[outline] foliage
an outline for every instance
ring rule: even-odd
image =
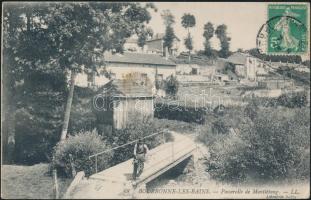
[[[229,47],[230,49],[230,42],[231,38],[227,36],[227,26],[223,24],[221,25],[220,25],[216,28],[215,33],[217,37],[220,41],[220,44],[221,48],[219,52],[219,56],[225,58],[227,58],[230,54]]]
[[[196,21],[194,15],[193,15],[189,13],[185,13],[182,17],[181,22],[182,26],[187,29],[188,28],[194,27],[196,23]]]
[[[252,101],[248,104],[247,104],[244,110],[244,115],[250,119],[253,120],[257,117],[257,113],[259,108],[256,102],[254,101]]]
[[[173,43],[175,36],[176,38],[174,31],[173,27],[172,27],[175,22],[175,18],[171,12],[170,10],[164,10],[161,15],[162,18],[164,22],[165,28],[166,26],[164,38],[164,42],[163,46],[168,48],[168,50],[171,50]]]
[[[173,14],[172,14],[170,10],[163,10],[161,14],[161,16],[164,22],[165,27],[171,27],[175,22],[175,18]]]
[[[310,148],[310,114],[309,110],[301,109],[294,109],[282,108],[272,109],[260,109],[257,115],[251,123],[246,116],[237,127],[240,131],[236,133],[231,133],[224,135],[215,134],[208,132],[208,128],[202,131],[206,134],[199,137],[210,147],[210,158],[207,164],[208,170],[212,177],[221,180],[240,182],[244,182],[249,177],[256,180],[261,179],[266,181],[270,180],[299,179],[309,179],[309,174],[310,166],[308,161]]]
[[[165,31],[164,42],[163,46],[168,48],[169,52],[170,51],[173,45],[173,42],[176,37],[175,35],[174,30],[171,26],[167,26]]]
[[[24,81],[24,85],[20,88],[19,95],[20,101],[15,112],[15,133],[16,131],[15,140],[15,154],[14,158],[15,162],[29,164],[37,163],[41,161],[48,161],[51,156],[52,148],[57,142],[62,124],[63,112],[63,104],[65,93],[64,85],[67,83],[62,73],[55,73],[33,72],[28,74],[28,76]]]
[[[214,56],[213,53],[211,45],[210,40],[214,35],[214,28],[212,23],[209,22],[204,25],[204,30],[203,37],[205,38],[204,47],[204,51],[205,55],[210,57]]]
[[[185,13],[182,17],[181,23],[184,28],[188,30],[188,34],[184,41],[184,43],[186,47],[189,51],[189,61],[190,59],[190,55],[191,51],[193,48],[193,42],[192,38],[190,34],[189,28],[194,27],[196,23],[196,21],[194,15],[193,15],[189,13]]]
[[[189,51],[189,53],[192,49],[193,51],[193,42],[192,38],[190,34],[188,34],[188,36],[184,39],[184,43],[186,47]]]
[[[249,54],[256,57],[266,61],[277,62],[281,62],[279,61],[286,63],[301,63],[302,59],[301,60],[301,56],[297,55],[269,55],[261,53],[260,53],[258,49],[254,48],[248,51]]]
[[[113,146],[117,146],[125,144],[132,141],[137,140],[146,136],[162,131],[163,129],[159,127],[153,122],[152,118],[136,113],[132,113],[130,120],[127,124],[125,128],[120,130],[116,130],[112,136],[107,139]],[[133,143],[117,149],[114,151],[113,164],[116,164],[132,158],[135,144],[135,142]],[[144,139],[144,143],[151,149],[159,145],[163,142],[162,133],[154,136]],[[170,134],[166,133],[165,136],[165,140],[168,141],[172,139]]]
[[[167,94],[171,96],[175,96],[177,94],[179,86],[179,83],[176,76],[170,75],[172,76],[167,77],[164,83],[164,86],[166,93]]]
[[[188,122],[192,122],[200,124],[203,124],[205,121],[205,116],[206,112],[205,108],[201,108],[187,107],[176,104],[170,103],[166,103],[160,102],[162,103],[156,103],[155,106],[154,116],[160,119],[178,120],[181,121]]]
[[[59,120],[63,115],[63,109],[67,87],[66,77],[69,70],[77,72],[84,71],[88,72],[95,71],[96,67],[102,66],[103,62],[102,55],[106,50],[110,50],[122,52],[125,40],[133,34],[140,33],[151,18],[149,9],[155,9],[154,5],[148,3],[144,7],[139,3],[106,3],[90,2],[42,3],[38,2],[33,4],[23,3],[6,3],[3,8],[3,58],[3,81],[5,117],[8,125],[5,134],[4,149],[11,140],[14,147],[14,141],[18,142],[16,151],[18,160],[36,162],[45,161],[47,156],[41,156],[50,152],[47,148],[55,144],[54,138],[58,137],[60,124]],[[31,141],[36,144],[28,145],[25,149],[21,147]],[[38,78],[37,73],[45,75]],[[18,119],[22,118],[24,120],[15,120],[15,114]],[[61,77],[50,79],[45,77],[57,77]],[[46,147],[36,148],[41,145]],[[35,92],[32,86],[36,86]],[[16,132],[14,125],[17,125]],[[40,99],[40,103],[36,104]],[[19,137],[15,139],[15,135]]]
[[[280,96],[276,98],[261,97],[257,97],[254,99],[251,100],[256,103],[258,105],[266,107],[275,107],[282,106],[290,108],[294,108],[298,107],[299,108],[303,107],[307,105],[307,96],[306,92],[295,92],[293,93],[283,94]]]
[[[143,48],[146,43],[147,39],[151,38],[153,35],[153,30],[149,27],[145,29],[144,29],[138,33],[138,42],[137,40],[138,46],[139,46]]]
[[[97,131],[93,130],[93,131],[82,132],[78,133],[74,136],[71,136],[66,140],[59,143],[55,146],[54,156],[53,159],[52,164],[59,172],[63,172],[67,176],[71,177],[72,171],[70,155],[72,156],[72,160],[76,171],[84,171],[87,176],[95,172],[95,159],[89,159],[89,156],[96,153],[109,149],[110,147],[107,142],[102,140],[102,137],[97,134]],[[110,151],[107,153],[97,157],[98,170],[102,170],[107,167],[111,163],[111,159],[113,155]]]
[[[97,125],[98,121],[97,120],[96,114],[92,111],[93,105],[93,97],[95,96],[95,92],[92,89],[88,88],[83,88],[76,86],[75,91],[75,93],[71,110],[71,116],[70,118],[68,132],[72,134],[80,132],[91,131],[96,128],[98,128]]]
[[[282,75],[292,79],[295,80],[296,83],[303,83],[301,84],[310,86],[310,72],[297,71],[297,70],[289,68],[288,66],[280,66],[277,70],[278,73],[282,74]]]

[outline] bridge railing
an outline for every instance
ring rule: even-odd
[[[95,158],[95,171],[97,174],[98,170],[98,156],[100,156],[104,154],[120,148],[124,147],[128,145],[130,145],[137,142],[139,139],[138,139],[131,141],[122,145],[117,146],[95,154],[89,156],[89,159]],[[162,143],[163,145],[166,141],[165,138],[165,134],[169,133],[170,132],[166,129],[163,130],[152,134],[151,134],[142,138],[141,139],[144,139],[156,136],[162,134]]]
[[[187,138],[181,138],[183,139],[174,140],[174,142],[170,142],[172,143],[167,146],[164,146],[164,147],[156,151],[152,152],[152,154],[154,154],[165,150],[170,153],[166,154],[168,155],[162,158],[162,159],[157,161],[156,163],[152,163],[152,165],[144,169],[144,172],[151,170],[162,163],[172,162],[176,161],[174,160],[179,158],[178,157],[177,155],[181,153],[181,154],[185,152],[193,149],[193,144],[191,143],[189,144]],[[182,149],[176,149],[176,145],[173,144],[175,143],[182,147]],[[182,144],[184,145],[179,145]],[[177,151],[178,150],[180,151]]]

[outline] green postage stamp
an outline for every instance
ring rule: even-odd
[[[308,50],[308,35],[309,30],[307,30],[308,24],[308,10],[307,5],[303,4],[269,4],[268,7],[267,37],[267,45],[266,50],[268,54],[294,54],[298,55],[306,53]]]

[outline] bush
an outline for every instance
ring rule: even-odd
[[[137,114],[132,114],[137,117],[132,116],[129,121],[124,129],[120,130],[115,130],[113,137],[108,139],[108,140],[113,146],[117,146],[122,145],[127,143],[158,132],[162,131],[163,129],[156,126],[152,119],[153,118],[141,116],[143,117],[140,119],[138,119]],[[120,163],[133,157],[133,154],[135,143],[133,143],[115,150],[113,160],[114,164]],[[159,134],[145,139],[144,141],[147,145],[149,149],[151,149],[161,144],[163,140],[162,134]],[[171,134],[165,133],[165,140],[168,141],[172,140]]]
[[[206,108],[201,108],[187,107],[178,105],[174,105],[165,103],[156,103],[155,105],[154,116],[160,119],[162,119],[177,120],[187,122],[192,122],[200,124],[202,124],[205,122]]]
[[[89,160],[89,156],[96,153],[106,150],[110,148],[105,141],[103,141],[101,136],[98,135],[96,130],[88,131],[84,133],[80,132],[74,136],[70,136],[69,138],[64,141],[57,144],[54,150],[54,155],[52,165],[60,172],[65,175],[70,177],[72,173],[70,158],[71,153],[76,172],[83,170],[87,176],[88,176],[95,172],[95,158]],[[111,163],[112,153],[110,152],[97,157],[99,158],[97,160],[98,171],[102,170],[107,167]]]
[[[49,161],[52,150],[59,138],[59,134],[61,130],[64,108],[63,110],[66,94],[66,76],[61,72],[48,73],[38,70],[33,71],[29,71],[24,79],[24,84],[20,84],[16,89],[15,96],[15,102],[7,102],[11,104],[10,109],[12,106],[16,109],[10,110],[10,115],[15,114],[15,119],[12,119],[12,131],[14,131],[14,125],[15,127],[15,139],[14,160],[16,164],[32,164]]]
[[[307,105],[307,94],[304,92],[296,92],[291,94],[283,94],[280,96],[276,98],[260,97],[256,97],[256,99],[251,100],[259,105],[266,107],[276,107],[281,106],[291,108],[299,108],[303,107]]]
[[[179,86],[179,83],[176,77],[177,76],[170,75],[172,76],[167,77],[165,81],[164,82],[164,86],[166,93],[167,94],[173,96],[175,96],[177,94]]]
[[[75,89],[73,101],[71,109],[69,125],[68,132],[70,133],[74,133],[87,131],[91,131],[96,128],[98,131],[96,113],[92,111],[93,103],[93,97],[96,93],[89,88],[85,88],[77,87]]]
[[[201,136],[201,140],[206,142],[209,146],[210,154],[210,158],[207,166],[212,177],[217,179],[229,181],[241,182],[245,181],[248,177],[265,180],[282,180],[287,179],[291,180],[296,179],[309,179],[309,175],[310,167],[308,158],[310,158],[310,110],[298,109],[279,108],[277,109],[266,108],[259,111],[253,121],[247,120],[241,122],[238,127],[240,131],[237,133],[230,133],[227,135],[216,135],[212,133],[206,133],[206,136]],[[211,140],[207,143],[205,140]]]

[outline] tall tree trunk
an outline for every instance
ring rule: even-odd
[[[190,65],[191,59],[191,51],[189,48],[188,57],[188,61]],[[190,31],[188,26],[188,35],[190,41]]]
[[[62,141],[66,139],[68,128],[70,116],[71,107],[73,98],[74,89],[76,74],[72,69],[71,73],[70,84],[70,89],[67,100],[65,113],[64,118],[64,120],[61,135],[60,141]]]
[[[15,140],[15,106],[9,103],[8,107],[7,120],[6,118],[7,127],[7,131],[6,156],[7,156],[6,161],[10,164],[12,164],[14,161]]]

